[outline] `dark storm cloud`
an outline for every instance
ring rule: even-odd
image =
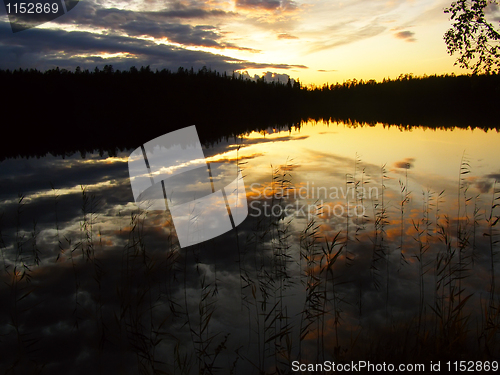
[[[180,66],[199,68],[209,65],[213,70],[226,71],[232,71],[247,68],[275,68],[279,69],[306,68],[301,65],[278,64],[256,63],[201,51],[191,51],[183,48],[157,44],[153,42],[124,36],[100,34],[81,31],[66,32],[62,30],[32,29],[13,35],[8,24],[4,23],[0,25],[0,68],[31,68],[35,67],[42,70],[56,67],[73,69],[77,66],[84,68],[92,68],[98,65],[110,64],[119,69],[127,69],[134,65],[141,66],[149,65],[153,68],[161,68],[176,69]],[[114,54],[119,53],[128,55],[106,59],[98,56],[87,56],[102,53]],[[178,36],[183,34],[177,29]],[[202,35],[204,30],[198,30]]]

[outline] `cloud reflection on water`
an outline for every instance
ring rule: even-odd
[[[222,142],[205,153],[215,160],[241,161],[249,204],[291,206],[287,217],[251,215],[236,229],[207,242],[181,250],[178,246],[169,212],[140,212],[134,204],[129,182],[125,154],[116,158],[80,157],[3,160],[2,164],[1,221],[4,261],[0,298],[6,302],[0,310],[1,320],[18,326],[21,341],[11,325],[0,325],[3,369],[20,359],[18,370],[44,365],[49,373],[90,373],[99,369],[112,372],[157,368],[169,371],[184,366],[174,358],[186,356],[194,374],[205,361],[229,370],[236,361],[237,373],[253,373],[251,362],[270,372],[275,358],[282,358],[286,337],[291,338],[291,357],[312,360],[338,357],[368,359],[368,343],[379,345],[390,359],[404,361],[403,334],[416,331],[421,297],[424,301],[421,334],[435,325],[435,297],[446,296],[447,288],[437,286],[436,258],[447,251],[442,229],[455,250],[458,236],[469,239],[462,252],[468,266],[461,284],[465,295],[473,294],[463,310],[475,323],[489,294],[491,271],[487,219],[491,205],[493,181],[500,170],[498,151],[477,147],[483,134],[464,130],[434,132],[436,138],[455,139],[431,156],[418,128],[403,146],[392,142],[401,135],[398,129],[349,128],[329,123],[330,132],[319,124],[301,127],[300,132],[259,134]],[[475,176],[460,193],[460,212],[457,193],[460,162],[463,152],[457,139],[470,148],[471,174]],[[472,332],[461,348],[476,359],[482,355]],[[331,207],[347,207],[350,203],[366,208],[364,217],[349,216],[347,211],[327,211]],[[326,274],[324,262],[342,249]],[[315,316],[310,308],[319,306],[328,312]],[[227,336],[226,349],[217,354],[216,348]],[[442,152],[449,157],[430,164]],[[301,213],[293,207],[297,204],[309,208]],[[39,248],[40,266],[33,265]],[[315,285],[314,277],[329,283]],[[18,192],[26,194],[20,205]],[[422,279],[423,297],[418,291]],[[458,279],[449,279],[458,288]],[[490,135],[498,143],[498,133]],[[433,357],[426,351],[422,359]],[[335,239],[336,245],[325,255]],[[286,364],[277,365],[289,372]],[[409,162],[413,167],[400,169]]]

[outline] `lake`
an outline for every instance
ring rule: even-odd
[[[500,214],[500,134],[496,131],[448,129],[310,121],[283,132],[272,128],[205,145],[203,151],[218,185],[225,186],[234,179],[244,182],[248,215],[239,225],[219,236],[181,248],[170,211],[144,210],[136,205],[129,178],[128,159],[133,149],[111,156],[95,154],[8,159],[1,162],[0,246],[2,251],[1,368],[27,372],[39,369],[51,374],[126,373],[291,373],[300,364],[346,364],[358,361],[397,366],[423,364],[428,372],[432,364],[453,370],[454,361],[481,361],[480,366],[499,366],[500,288],[497,221]],[[167,197],[185,202],[200,196],[208,184],[184,184],[182,178],[168,188]]]

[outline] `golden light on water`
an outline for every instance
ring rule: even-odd
[[[343,165],[347,168],[353,168],[351,160],[357,157],[374,167],[385,165],[387,169],[397,170],[394,164],[407,159],[413,159],[411,169],[417,168],[417,172],[428,178],[433,176],[438,180],[457,177],[461,160],[464,155],[470,162],[476,173],[493,173],[491,161],[500,159],[498,148],[500,135],[497,131],[470,130],[466,129],[438,130],[415,128],[410,131],[400,130],[396,126],[384,127],[381,123],[374,126],[364,125],[360,130],[341,123],[315,124],[310,122],[303,125],[300,129],[263,135],[254,131],[244,139],[260,139],[267,142],[250,145],[241,149],[239,154],[244,155],[248,152],[264,154],[265,158],[260,167],[271,164],[278,165],[285,163],[287,159],[293,159],[293,163],[302,164],[320,163],[325,156],[335,156],[338,160],[345,159]],[[328,168],[327,162],[321,168]],[[338,166],[331,164],[331,169]],[[267,144],[272,142],[272,148]]]

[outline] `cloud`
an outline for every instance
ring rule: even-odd
[[[379,25],[375,22],[365,26],[351,31],[347,31],[348,26],[346,22],[341,25],[338,25],[339,29],[346,29],[346,30],[342,32],[336,31],[338,32],[333,31],[333,35],[326,40],[320,41],[313,44],[309,51],[311,53],[344,45],[349,44],[365,39],[367,39],[380,34],[386,30],[386,27]]]
[[[443,8],[448,7],[451,2],[449,2],[446,0],[442,0],[441,2],[437,2],[432,6],[428,8],[426,7],[419,12],[414,12],[414,17],[401,24],[397,27],[392,30],[393,31],[405,30],[407,28],[414,27],[418,26],[419,27],[443,22]]]
[[[319,72],[334,72],[338,70],[333,69],[327,70],[321,69],[316,70]]]
[[[269,71],[265,73],[262,76],[266,82],[275,82],[286,83],[290,79],[289,75],[285,74],[281,74],[270,72]]]
[[[392,32],[404,31],[421,23],[427,23],[427,19],[419,17],[422,12],[426,13],[428,18],[432,18],[433,22],[442,22],[442,4],[433,8],[431,13],[424,5],[417,2],[410,2],[403,0],[388,1],[378,0],[369,1],[361,0],[356,0],[349,2],[342,2],[333,7],[331,3],[324,2],[314,6],[310,12],[314,14],[314,19],[310,18],[310,25],[317,25],[317,27],[304,31],[299,35],[302,39],[311,41],[307,48],[310,53],[331,49],[365,40],[381,34],[392,28]],[[411,37],[404,40],[414,41]]]
[[[485,177],[492,179],[499,181],[500,181],[500,173],[492,173],[494,174],[489,174]]]
[[[294,1],[288,0],[236,0],[235,4],[237,8],[248,9],[271,10],[276,10],[287,11],[296,9],[296,5]]]
[[[80,11],[69,14],[70,17],[61,17],[56,21],[61,24],[73,23],[82,26],[89,26],[111,31],[114,34],[125,34],[136,37],[141,36],[152,37],[156,39],[166,39],[170,42],[190,46],[198,46],[222,49],[223,48],[250,50],[249,48],[237,46],[223,41],[223,37],[218,28],[212,25],[192,25],[185,23],[180,23],[176,18],[188,19],[195,18],[206,18],[211,16],[222,17],[234,15],[234,13],[215,9],[208,10],[200,8],[189,8],[185,6],[177,6],[172,9],[168,9],[157,11],[133,11],[124,9],[104,8],[96,4],[88,3]]]
[[[303,65],[278,64],[248,61],[202,51],[195,51],[131,37],[109,34],[100,34],[84,31],[67,31],[35,28],[13,35],[7,23],[0,23],[0,67],[14,69],[19,67],[46,70],[57,66],[71,70],[78,66],[85,68],[92,69],[97,65],[111,64],[117,69],[127,69],[133,66],[149,66],[153,69],[161,69],[165,68],[175,70],[180,66],[198,69],[206,66],[219,71],[231,71],[246,69],[279,69],[308,68]],[[104,54],[117,55],[110,58],[104,58]]]
[[[58,67],[74,70],[77,65],[84,69],[92,69],[96,66],[112,65],[117,69],[127,69],[133,66],[149,66],[153,69],[176,69],[180,66],[198,69],[206,66],[219,71],[232,71],[246,69],[277,69],[308,68],[304,65],[248,61],[213,53],[191,49],[191,47],[200,47],[216,49],[234,49],[255,52],[261,51],[239,45],[226,39],[229,34],[220,28],[220,18],[232,18],[237,13],[213,8],[213,3],[199,2],[193,0],[189,2],[170,2],[161,5],[166,8],[155,10],[134,11],[129,9],[107,8],[93,1],[82,2],[75,10],[53,21],[59,28],[36,28],[13,35],[7,23],[0,22],[0,68],[36,68],[42,70]],[[280,11],[291,6],[291,2],[280,2]],[[153,2],[142,5],[150,7],[159,4]],[[193,19],[208,21],[200,24]],[[70,25],[72,31],[66,31]]]
[[[117,18],[126,16],[130,18],[139,18],[146,17],[155,20],[167,21],[174,19],[199,19],[231,17],[237,14],[232,11],[227,11],[220,9],[208,8],[205,2],[195,3],[189,6],[179,2],[169,2],[167,7],[154,10],[138,10],[126,9],[122,7],[118,8],[111,6],[105,7],[96,2],[86,1],[79,4],[78,12],[74,12],[59,20],[61,21],[71,19],[79,21],[91,21],[98,22],[104,19],[108,22],[112,21],[109,16]],[[94,15],[100,18],[92,20]]]
[[[223,16],[234,15],[234,13],[216,9],[207,10],[199,8],[184,8],[186,9],[172,10],[168,10],[156,12],[149,12],[145,14],[157,13],[157,15],[167,18],[190,18],[188,19],[196,18],[200,18],[202,19],[215,16],[218,17]]]
[[[236,0],[235,5],[240,8],[244,8],[248,9],[257,8],[261,9],[272,10],[276,9],[280,7],[280,1],[278,0]]]
[[[494,181],[500,181],[500,173],[492,173],[483,177],[483,179],[478,180],[475,184],[475,186],[479,189],[481,193],[488,193],[492,187]]]
[[[249,62],[248,61],[244,63],[246,68],[258,69],[262,69],[266,68],[271,67],[278,69],[295,69],[293,68],[302,69],[308,69],[308,66],[303,65],[277,64],[276,64]]]
[[[281,40],[282,39],[299,39],[298,37],[285,33],[280,33],[282,34],[278,34],[277,38]]]
[[[394,35],[396,38],[404,40],[408,42],[414,42],[416,41],[415,36],[414,38],[415,33],[411,31],[405,30],[406,31],[401,31],[394,34]]]
[[[304,11],[307,6],[303,5],[299,6],[293,1],[287,0],[235,0],[235,7],[240,17],[241,22],[249,27],[253,26],[274,32],[278,34],[278,39],[296,39],[291,35],[282,31],[295,29],[301,20],[298,14]]]
[[[484,180],[480,179],[482,180],[477,180],[475,183],[476,188],[482,193],[488,193],[490,190],[493,184],[491,180]]]
[[[393,164],[395,168],[406,169],[408,169],[413,168],[415,160],[415,158],[405,158],[404,160],[400,161],[398,161]]]
[[[241,77],[249,80],[256,81],[263,78],[266,82],[270,82],[287,83],[289,79],[292,85],[297,81],[292,78],[287,74],[282,74],[274,72],[269,71],[264,73],[260,76],[256,74],[252,77],[247,71],[241,72],[235,72],[236,77]],[[302,68],[307,68],[306,66]]]
[[[488,3],[485,9],[484,8],[484,13],[488,22],[500,22],[500,8],[499,4],[492,2],[488,2]]]

